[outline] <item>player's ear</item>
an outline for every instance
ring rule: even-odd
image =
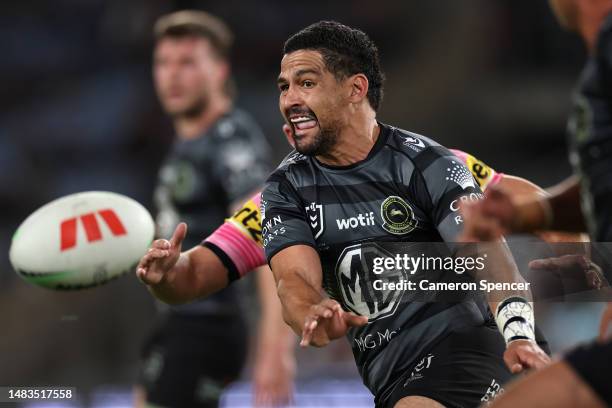
[[[216,76],[219,83],[224,84],[227,82],[231,74],[231,69],[229,64],[227,61],[219,60],[215,66],[215,76]]]
[[[348,81],[350,85],[350,101],[353,103],[359,103],[368,97],[367,96],[369,87],[369,83],[367,77],[363,74],[356,74],[348,78]]]

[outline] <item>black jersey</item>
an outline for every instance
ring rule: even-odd
[[[589,57],[583,70],[573,97],[573,108],[568,124],[570,160],[580,178],[583,211],[592,240],[612,242],[612,13],[605,21],[598,36],[595,52]]]
[[[270,151],[266,138],[254,120],[244,111],[234,109],[221,117],[202,135],[194,139],[186,140],[178,139],[172,147],[159,172],[159,181],[154,196],[157,209],[156,222],[159,236],[170,237],[179,221],[185,221],[188,225],[188,232],[183,244],[183,249],[188,249],[199,244],[221,224],[230,212],[230,205],[237,200],[241,199],[260,188],[270,169],[269,165]],[[218,312],[220,302],[229,306],[228,300],[236,301],[229,288],[207,300],[183,306],[173,307],[173,310],[193,312]]]
[[[262,195],[261,207],[264,245],[268,261],[279,251],[291,245],[302,244],[313,246],[319,253],[323,271],[323,286],[330,297],[337,300],[345,310],[369,317],[369,323],[365,327],[351,329],[348,334],[358,368],[365,384],[379,400],[386,398],[398,376],[408,368],[422,352],[454,331],[462,328],[490,323],[490,312],[482,297],[454,303],[411,301],[409,294],[401,291],[373,292],[371,282],[378,278],[372,267],[372,258],[391,254],[390,246],[399,245],[424,247],[433,242],[452,242],[461,231],[463,222],[458,212],[457,200],[482,198],[482,193],[471,173],[453,153],[428,138],[380,123],[380,134],[366,160],[344,167],[331,167],[296,152],[291,153],[268,179]],[[400,278],[392,276],[387,275],[387,279]]]

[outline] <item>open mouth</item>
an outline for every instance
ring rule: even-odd
[[[309,116],[295,116],[290,118],[290,122],[292,123],[296,130],[305,130],[313,128],[317,126],[317,120]]]

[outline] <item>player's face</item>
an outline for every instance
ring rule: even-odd
[[[188,37],[172,38],[168,37],[162,39],[157,43],[154,53],[153,73],[156,90],[161,103],[165,111],[172,116],[196,116],[206,109],[212,90],[221,89],[225,80],[224,62],[217,58],[208,40],[200,37]]]
[[[549,0],[549,4],[561,26],[569,30],[575,31],[577,28],[577,19],[578,17],[576,3],[577,0]]]
[[[334,75],[327,69],[321,54],[317,51],[307,50],[299,50],[285,55],[281,62],[281,72],[278,79],[278,85],[280,93],[279,102],[280,110],[286,121],[291,126],[296,150],[304,155],[319,155],[328,153],[335,144],[347,110],[348,103],[343,97],[345,87],[342,81],[338,81]]]

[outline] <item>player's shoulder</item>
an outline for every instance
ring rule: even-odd
[[[309,168],[309,157],[294,150],[287,155],[270,175],[268,180],[295,179],[295,176],[305,171]]]
[[[453,153],[443,146],[434,140],[426,136],[392,126],[386,125],[382,125],[384,130],[388,132],[386,145],[415,163],[416,167],[427,167],[429,163],[433,162],[441,158],[454,157]]]
[[[224,144],[227,143],[233,143],[237,141],[242,141],[252,143],[257,143],[268,144],[261,128],[252,115],[244,110],[238,108],[234,108],[219,119],[211,130],[212,136],[216,143]]]

